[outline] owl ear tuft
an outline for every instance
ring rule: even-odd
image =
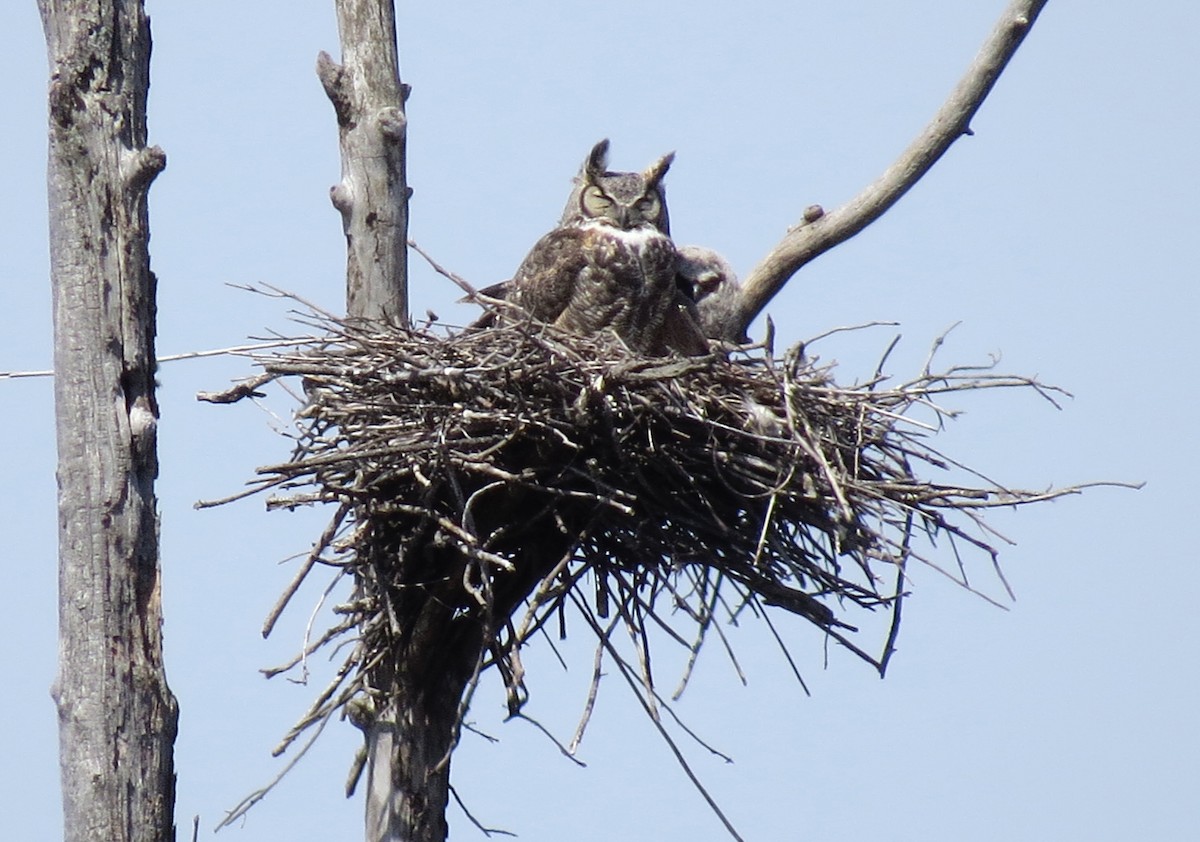
[[[676,152],[670,152],[665,155],[646,169],[643,175],[647,185],[651,185],[656,186],[662,180],[674,159]]]
[[[606,138],[595,144],[584,163],[583,172],[589,178],[594,179],[602,175],[607,171],[609,146],[610,141]]]

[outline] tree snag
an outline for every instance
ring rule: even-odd
[[[409,89],[400,80],[394,3],[390,0],[335,0],[342,56],[340,66],[325,52],[318,54],[317,74],[333,105],[338,123],[343,180],[331,189],[331,200],[342,216],[347,242],[347,316],[405,325],[408,321],[407,286],[408,189],[405,174],[406,126],[404,103]],[[379,705],[362,723],[367,750],[366,839],[370,842],[446,839],[445,809],[449,798],[448,756],[455,732],[457,706],[474,661],[458,671],[447,664],[432,688],[426,674],[414,675],[409,661],[437,643],[415,634],[414,652],[407,651],[373,669],[372,686],[379,691]]]
[[[39,0],[50,60],[48,173],[60,526],[60,668],[52,693],[58,706],[65,831],[68,842],[173,839],[174,772],[172,751],[177,725],[177,704],[167,685],[162,660],[158,524],[154,483],[157,476],[155,370],[155,280],[149,265],[147,191],[166,161],[161,149],[146,146],[146,107],[151,43],[149,25],[141,0]]]
[[[343,62],[338,65],[325,51],[318,55],[317,74],[334,107],[338,123],[343,180],[331,189],[331,201],[341,214],[347,242],[347,303],[349,316],[405,324],[407,319],[407,252],[408,192],[405,170],[406,119],[404,105],[408,90],[399,77],[394,5],[390,0],[335,0]]]

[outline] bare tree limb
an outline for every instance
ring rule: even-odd
[[[931,122],[894,163],[873,183],[843,206],[825,214],[817,205],[806,210],[802,222],[791,230],[751,272],[743,284],[741,301],[737,311],[738,329],[743,332],[794,274],[813,259],[857,234],[887,211],[930,169],[960,136],[971,133],[970,122],[1046,4],[1046,0],[1012,0],[966,73]]]

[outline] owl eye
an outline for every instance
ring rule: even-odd
[[[637,201],[637,208],[644,217],[651,217],[657,214],[660,204],[658,197],[654,194],[646,194]]]
[[[701,293],[706,296],[715,292],[721,282],[721,276],[715,272],[706,272],[696,277],[694,281],[697,293]]]
[[[613,200],[595,186],[586,189],[582,196],[582,208],[586,215],[593,217],[607,215],[613,205]]]

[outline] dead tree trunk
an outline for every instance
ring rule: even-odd
[[[162,658],[158,525],[154,484],[157,473],[154,327],[156,282],[149,268],[147,194],[151,181],[166,164],[162,151],[146,147],[146,103],[149,81],[150,31],[141,0],[39,0],[50,57],[49,122],[49,196],[60,527],[60,667],[53,694],[58,707],[65,835],[69,841],[172,840],[175,780],[172,755],[178,711],[165,679]]]
[[[342,215],[347,244],[347,315],[403,323],[407,320],[407,246],[408,192],[405,170],[406,119],[403,106],[408,91],[399,78],[394,3],[390,0],[335,0],[343,62],[337,65],[326,52],[318,56],[317,72],[337,115],[342,166],[342,181],[331,189],[331,200]]]
[[[347,314],[352,317],[407,324],[407,246],[408,190],[405,171],[406,116],[403,110],[408,88],[400,81],[394,3],[390,0],[335,0],[342,56],[340,65],[324,52],[318,56],[317,72],[337,116],[343,179],[331,189],[331,200],[342,216],[347,248]],[[451,668],[430,683],[431,672],[411,668],[431,642],[419,634],[389,662],[376,666],[369,681],[378,695],[372,720],[363,724],[367,744],[366,839],[370,842],[441,842],[447,835],[445,812],[449,796],[449,752],[457,719],[457,706],[467,679]]]
[[[364,729],[367,741],[366,839],[370,842],[442,842],[449,836],[445,813],[449,802],[450,755],[457,735],[459,704],[474,668],[481,644],[479,628],[455,619],[453,607],[428,598],[424,587],[419,586],[392,594],[397,628],[391,659],[373,668],[369,683],[378,694],[376,717]],[[429,547],[430,567],[445,569],[443,553]]]

